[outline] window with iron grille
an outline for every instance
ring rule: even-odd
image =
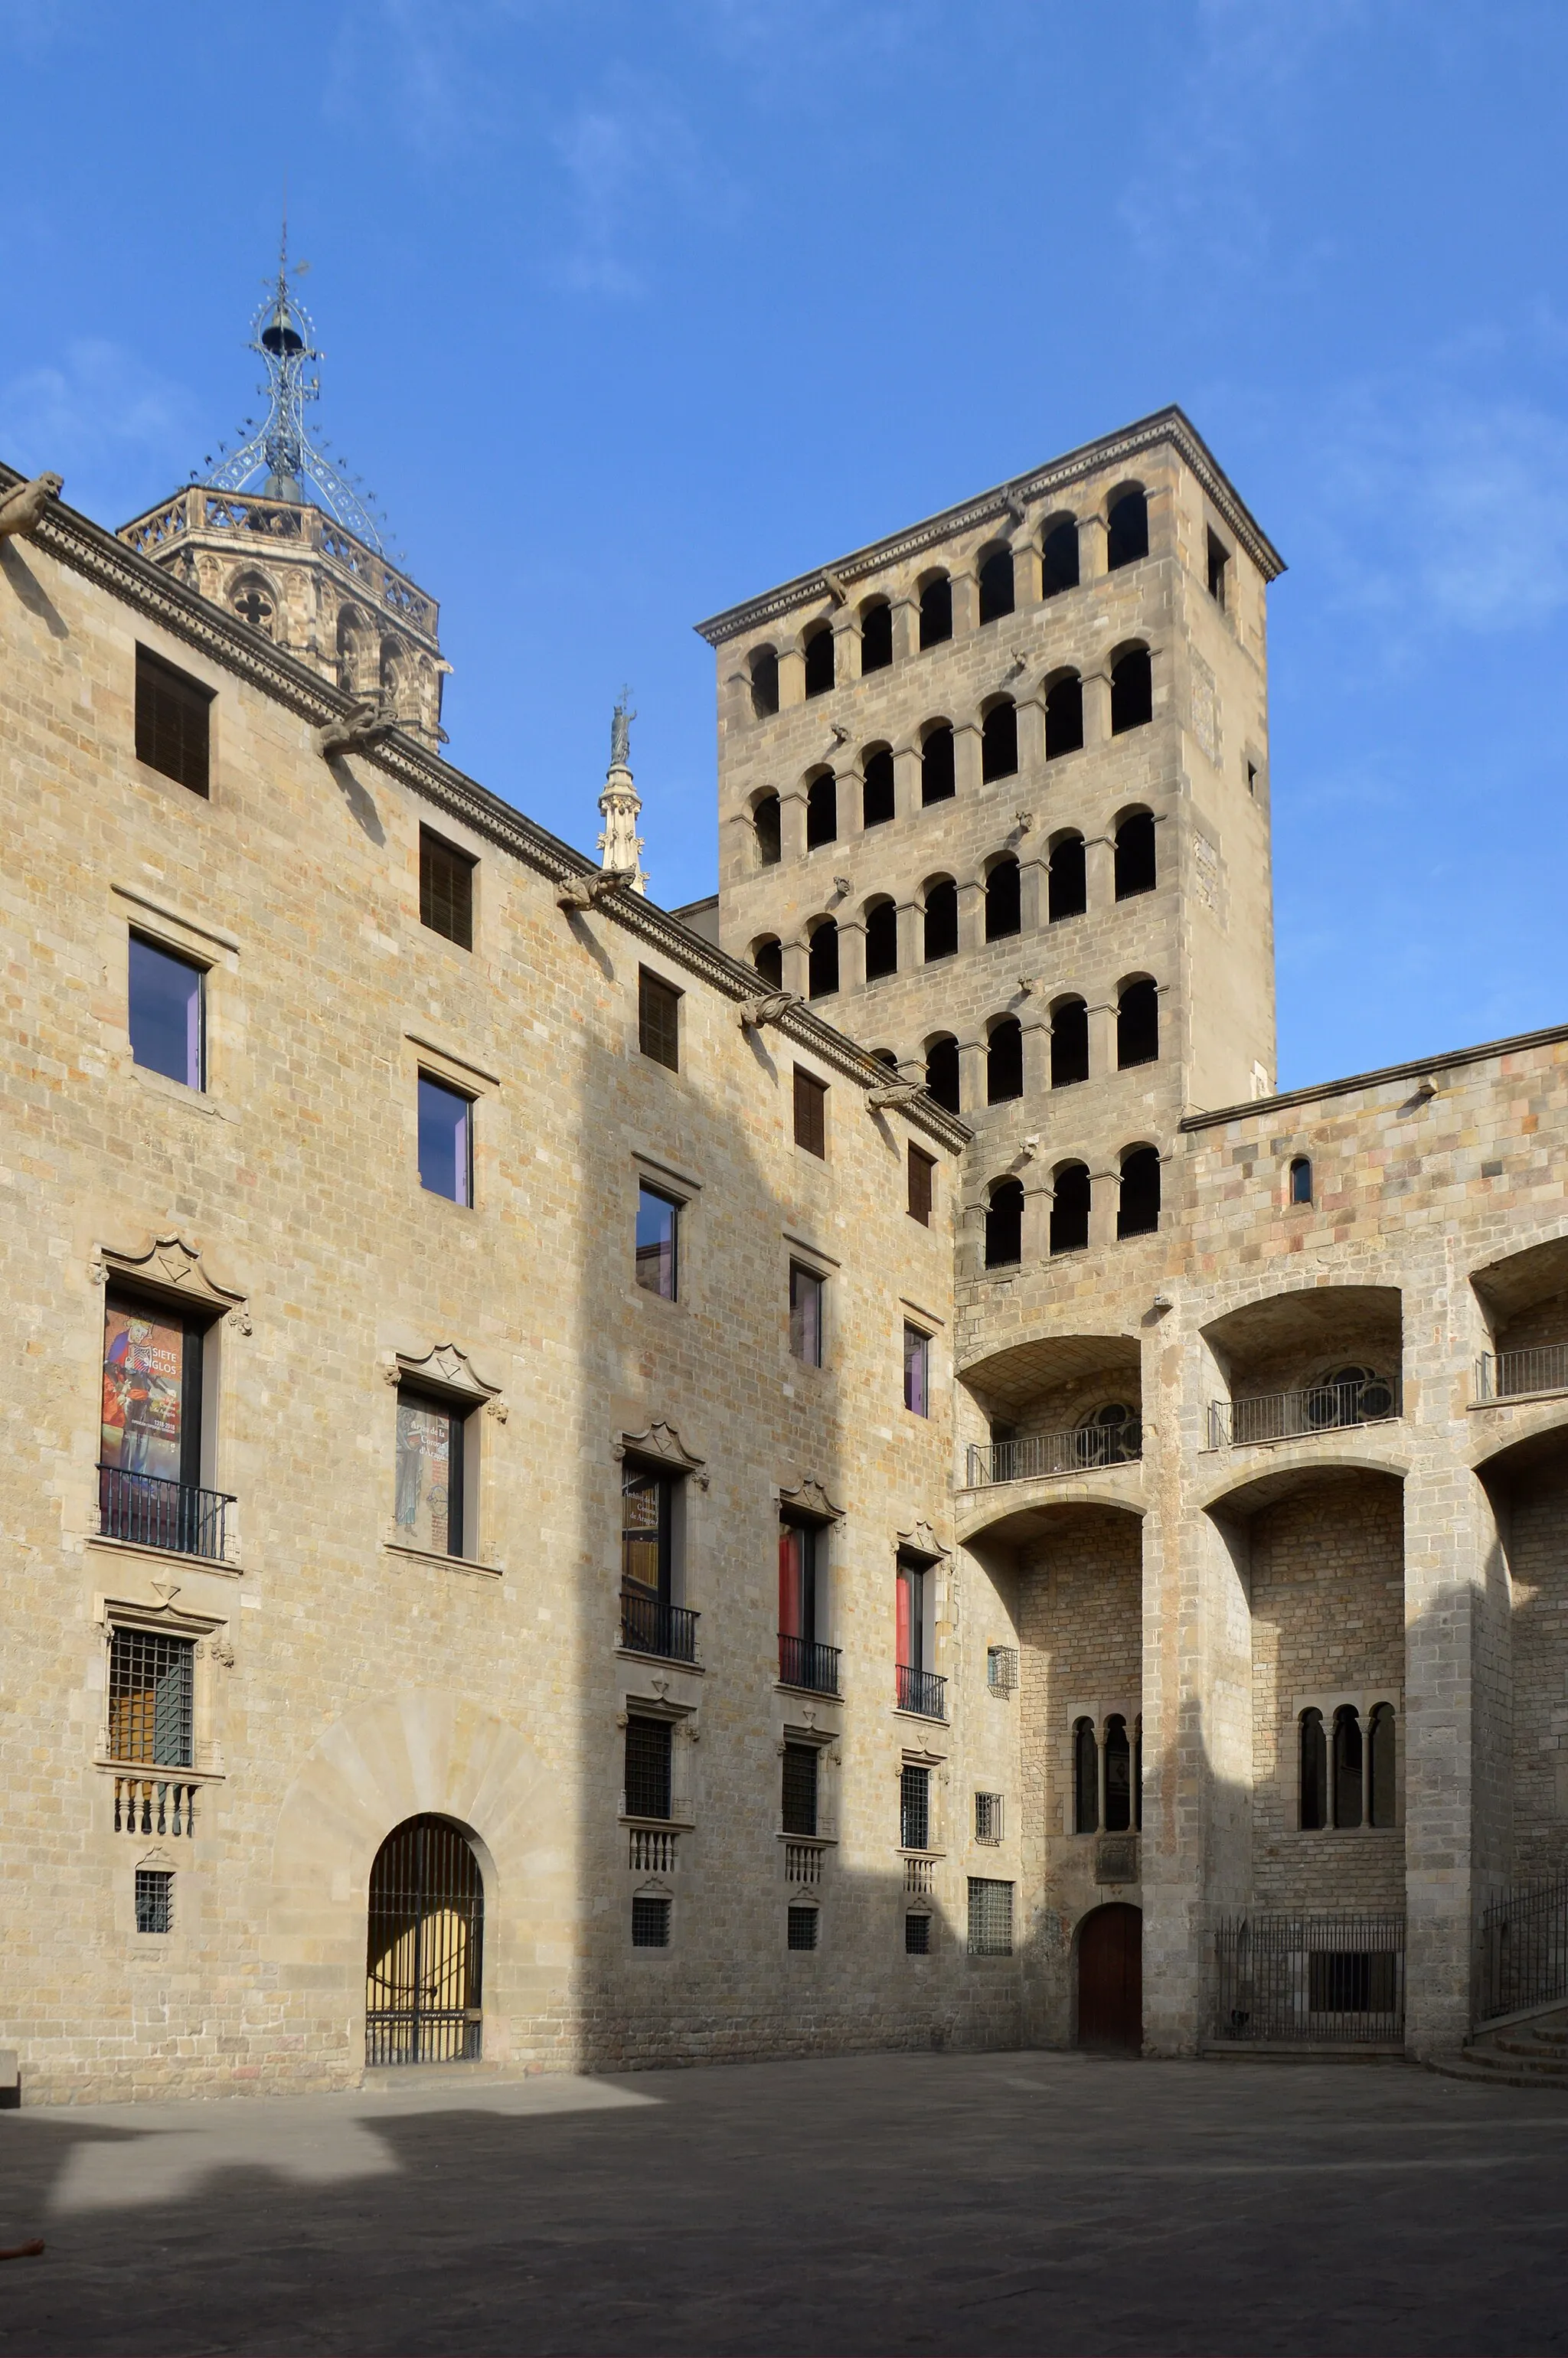
[[[135,759],[205,797],[210,794],[210,719],[212,692],[145,647],[135,649]]]
[[[786,1742],[784,1749],[782,1780],[782,1830],[784,1833],[816,1837],[818,1825],[818,1751],[816,1746]]]
[[[193,1640],[133,1628],[115,1628],[111,1636],[108,1739],[111,1758],[177,1767],[193,1766]]]
[[[927,1914],[909,1913],[904,1918],[904,1942],[906,1953],[915,1955],[925,1955],[931,1952],[931,1919]]]
[[[930,1772],[928,1768],[905,1763],[901,1769],[901,1848],[923,1852],[930,1847]]]
[[[137,1868],[135,1877],[135,1901],[136,1930],[139,1934],[167,1934],[172,1930],[172,1887],[174,1877],[172,1872]]]
[[[666,1948],[670,1943],[671,1900],[661,1898],[634,1895],[633,1902],[632,1940],[633,1947]]]
[[[792,1951],[815,1951],[818,1944],[818,1911],[814,1906],[792,1906],[787,1911],[787,1948]]]
[[[647,969],[639,969],[639,1043],[642,1055],[673,1071],[679,1069],[679,1003],[682,992]]]
[[[625,1734],[625,1774],[624,1808],[626,1816],[666,1820],[671,1816],[673,1743],[673,1725],[668,1722],[633,1715],[628,1720]]]
[[[935,1158],[912,1145],[908,1148],[908,1216],[923,1225],[930,1226],[933,1206]]]
[[[422,826],[420,832],[420,917],[422,925],[468,950],[472,944],[473,878],[476,861]]]
[[[1010,1955],[1012,1951],[1013,1884],[988,1878],[968,1878],[968,1952],[973,1955]]]
[[[1017,1649],[1004,1646],[992,1646],[988,1648],[987,1660],[988,1686],[991,1693],[1010,1695],[1016,1691],[1019,1681],[1019,1657]],[[993,1440],[1011,1437],[998,1434],[993,1430]]]
[[[796,1144],[821,1158],[826,1158],[826,1115],[827,1084],[796,1065],[794,1071],[794,1134]]]
[[[1000,1793],[977,1791],[974,1798],[975,1836],[977,1843],[988,1844],[1000,1844],[1004,1837],[1004,1797]]]

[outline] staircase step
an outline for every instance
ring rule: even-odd
[[[1532,2088],[1540,2092],[1568,2093],[1564,2082],[1524,2069],[1503,2069],[1506,2059],[1485,2061],[1477,2050],[1465,2050],[1462,2054],[1434,2061],[1432,2068],[1443,2076],[1484,2086]]]

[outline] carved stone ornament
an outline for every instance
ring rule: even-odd
[[[814,1475],[807,1475],[795,1487],[781,1485],[778,1495],[781,1505],[795,1507],[824,1519],[841,1520],[846,1510],[832,1500],[820,1482]]]
[[[619,1463],[630,1453],[673,1467],[693,1479],[698,1487],[707,1490],[710,1479],[706,1460],[689,1449],[676,1426],[664,1419],[655,1419],[639,1433],[623,1433],[612,1446],[611,1456]]]
[[[924,1518],[917,1518],[910,1530],[897,1531],[896,1537],[901,1546],[913,1552],[935,1560],[948,1557],[951,1552],[940,1542],[932,1526]]]
[[[156,1846],[136,1862],[137,1868],[162,1871],[172,1870],[176,1865],[174,1858],[161,1846]]]
[[[742,1028],[756,1030],[770,1022],[775,1022],[793,1008],[803,1003],[799,994],[784,990],[754,995],[741,1001],[739,1008],[739,1020]]]
[[[1095,1873],[1097,1884],[1114,1887],[1134,1884],[1139,1880],[1138,1841],[1134,1833],[1101,1835],[1097,1844]]]
[[[141,1252],[126,1252],[106,1245],[96,1248],[91,1273],[93,1284],[103,1285],[118,1276],[133,1280],[168,1293],[196,1300],[229,1314],[243,1333],[252,1331],[241,1293],[218,1282],[203,1266],[200,1253],[176,1234],[156,1239]]]
[[[382,1371],[387,1383],[397,1386],[406,1380],[422,1381],[484,1405],[504,1420],[505,1410],[498,1406],[499,1387],[486,1382],[477,1372],[466,1354],[455,1344],[435,1346],[421,1357],[397,1351]]]

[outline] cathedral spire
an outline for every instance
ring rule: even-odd
[[[629,692],[624,687],[612,713],[610,766],[599,804],[605,826],[598,838],[603,873],[622,878],[632,890],[645,894],[647,879],[639,859],[644,844],[635,829],[642,805],[635,792],[629,760],[630,724],[637,716],[628,704]]]

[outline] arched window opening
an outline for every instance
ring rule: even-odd
[[[1088,1022],[1087,1003],[1079,997],[1061,1001],[1052,1011],[1051,1046],[1051,1085],[1054,1089],[1088,1080],[1089,1075]]]
[[[810,936],[808,950],[808,995],[813,1000],[831,995],[839,988],[839,938],[837,922],[828,916],[819,923]]]
[[[1303,1831],[1321,1830],[1327,1825],[1328,1771],[1326,1737],[1321,1712],[1314,1707],[1302,1712],[1299,1722],[1299,1825]]]
[[[831,772],[824,772],[810,779],[807,788],[806,815],[806,846],[809,850],[831,843],[837,839],[837,779]]]
[[[1047,921],[1053,923],[1084,913],[1087,908],[1087,875],[1085,844],[1081,836],[1076,834],[1064,837],[1051,849],[1048,865],[1047,892]]]
[[[1078,1833],[1095,1833],[1098,1827],[1098,1747],[1093,1720],[1083,1716],[1075,1722],[1073,1734],[1074,1798],[1074,1831]]]
[[[1105,1825],[1107,1833],[1130,1831],[1132,1813],[1131,1749],[1125,1720],[1120,1714],[1112,1714],[1106,1721],[1104,1748],[1105,1770]]]
[[[919,617],[919,644],[923,650],[949,640],[952,636],[952,601],[951,582],[948,577],[942,575],[926,583],[920,592]]]
[[[1161,1196],[1160,1156],[1154,1146],[1143,1146],[1130,1151],[1123,1159],[1120,1168],[1118,1215],[1118,1238],[1126,1238],[1158,1231]]]
[[[752,821],[759,865],[763,867],[778,864],[782,857],[782,827],[780,798],[776,794],[768,794],[760,798],[753,810]]]
[[[1014,570],[1011,550],[1004,547],[991,552],[982,560],[979,571],[979,619],[982,625],[1011,614],[1014,610]]]
[[[1397,1820],[1396,1752],[1396,1720],[1392,1706],[1387,1702],[1377,1704],[1370,1714],[1368,1732],[1368,1823],[1374,1828],[1393,1828]]]
[[[829,692],[835,685],[835,639],[831,625],[823,624],[805,642],[805,694],[809,698]]]
[[[1121,991],[1117,1011],[1118,1065],[1121,1070],[1158,1060],[1159,1054],[1158,988],[1152,980],[1142,979],[1128,984]]]
[[[1049,1227],[1049,1249],[1052,1255],[1087,1249],[1089,1239],[1090,1195],[1090,1174],[1087,1165],[1076,1162],[1064,1166],[1055,1174]]]
[[[370,634],[364,618],[354,608],[344,608],[340,613],[337,636],[339,665],[339,684],[344,692],[358,696],[366,686],[367,661],[371,653]]]
[[[871,1052],[874,1060],[896,1071],[899,1062],[897,1052],[891,1048],[880,1047]]]
[[[396,638],[389,637],[383,641],[380,663],[380,686],[383,704],[397,716],[402,717],[406,710],[407,666],[402,644]]]
[[[1119,902],[1156,889],[1155,823],[1152,813],[1136,811],[1124,818],[1117,828],[1114,851],[1115,897]]]
[[[898,967],[897,909],[892,900],[881,900],[869,908],[866,914],[865,941],[865,969],[868,982],[896,974]]]
[[[955,1036],[946,1035],[930,1044],[926,1053],[925,1087],[932,1098],[948,1111],[957,1114],[960,1111],[960,1071],[958,1047]]]
[[[1080,578],[1077,525],[1073,520],[1065,520],[1052,527],[1043,537],[1042,551],[1043,596],[1047,599],[1078,586]]]
[[[862,826],[867,828],[892,821],[895,814],[895,782],[893,759],[891,750],[883,747],[868,753],[863,761]]]
[[[242,574],[233,583],[231,592],[231,606],[235,614],[251,627],[268,638],[274,637],[276,616],[276,600],[270,588],[258,574]]]
[[[922,742],[922,804],[927,806],[954,797],[956,791],[956,771],[953,730],[947,723],[939,723],[927,731]]]
[[[1023,1206],[1023,1190],[1020,1180],[1010,1178],[996,1183],[990,1193],[986,1210],[985,1255],[987,1268],[1012,1266],[1021,1262]]]
[[[782,945],[776,937],[768,936],[758,941],[752,949],[751,961],[754,968],[770,988],[776,990],[783,988],[782,957]]]
[[[989,783],[1015,774],[1018,768],[1018,737],[1016,707],[1009,701],[992,707],[985,715],[982,723],[982,781]]]
[[[988,1043],[987,1066],[988,1103],[993,1105],[1016,1100],[1023,1096],[1023,1054],[1022,1027],[1017,1018],[1002,1018],[992,1027]]]
[[[886,600],[869,602],[861,611],[860,674],[866,676],[892,665],[893,659],[892,609]]]
[[[775,715],[779,709],[779,676],[777,653],[770,647],[753,652],[749,665],[752,701],[754,717],[760,719]]]
[[[366,1984],[366,2062],[371,2067],[475,2060],[481,2052],[482,1879],[472,1848],[457,1824],[428,1813],[404,1822],[382,1844],[370,1872]]]
[[[985,891],[985,936],[988,942],[1018,935],[1021,930],[1021,872],[1017,859],[1007,857],[998,860],[987,874]]]
[[[1363,1811],[1363,1742],[1358,1713],[1348,1704],[1336,1710],[1333,1727],[1332,1768],[1333,1821],[1336,1828],[1349,1830],[1361,1826]]]
[[[1108,535],[1107,559],[1108,570],[1115,570],[1141,560],[1149,554],[1147,498],[1141,488],[1134,486],[1122,492],[1112,503],[1107,516]]]
[[[1289,1201],[1293,1206],[1311,1206],[1314,1200],[1314,1182],[1313,1166],[1309,1158],[1297,1156],[1292,1160],[1289,1170]]]
[[[1084,742],[1083,695],[1081,677],[1075,674],[1058,679],[1048,688],[1045,700],[1045,757],[1047,762],[1081,749]]]
[[[1133,648],[1123,654],[1114,665],[1111,674],[1111,731],[1115,736],[1152,721],[1152,687],[1151,656],[1147,648]]]
[[[925,898],[924,921],[924,957],[927,963],[956,955],[958,947],[958,916],[957,886],[951,880],[945,880],[928,886]]]

